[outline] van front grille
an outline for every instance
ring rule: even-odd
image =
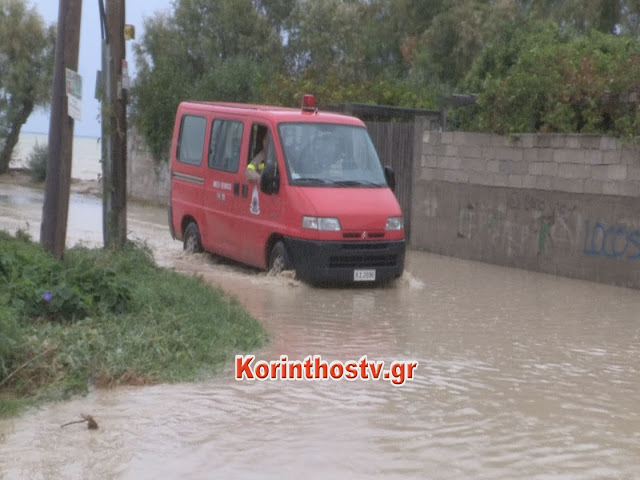
[[[385,250],[389,248],[389,244],[385,242],[376,242],[364,243],[361,242],[357,243],[341,243],[340,248],[343,250]]]
[[[385,235],[385,231],[375,231],[371,232],[367,231],[359,231],[357,232],[347,232],[343,233],[343,238],[348,239],[359,239],[363,240],[384,238]]]
[[[386,255],[337,255],[329,257],[329,268],[363,268],[386,267],[392,267],[396,265],[397,261],[397,255],[393,254]]]

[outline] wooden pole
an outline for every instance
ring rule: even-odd
[[[66,91],[66,77],[65,68],[78,71],[78,62],[82,0],[59,0],[59,8],[53,82],[52,87],[52,99],[48,142],[49,154],[46,177],[43,210],[40,235],[40,241],[44,248],[58,258],[62,257],[65,245],[69,203],[73,141],[74,121],[68,114]]]
[[[125,41],[124,37],[125,15],[125,0],[107,0],[106,13],[107,39],[107,57],[108,67],[104,73],[105,79],[107,114],[105,119],[105,109],[103,109],[103,128],[108,128],[107,136],[102,135],[105,141],[110,143],[106,146],[103,210],[104,243],[105,247],[118,248],[125,244],[127,227],[126,216],[126,176],[127,154],[127,124],[126,115],[127,93],[123,86],[123,62],[125,58]]]
[[[112,175],[112,165],[113,157],[111,153],[112,142],[111,141],[111,126],[109,118],[111,107],[111,96],[110,79],[111,59],[110,36],[107,24],[106,13],[103,0],[98,0],[99,4],[102,39],[102,69],[100,78],[101,82],[100,87],[101,115],[102,178],[103,188],[103,216],[102,220],[103,232],[103,245],[106,247],[111,244],[113,236],[111,229],[112,221],[113,202]]]

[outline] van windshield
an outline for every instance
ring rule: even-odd
[[[283,150],[290,184],[300,186],[387,187],[386,180],[376,151],[365,128],[355,126],[321,123],[282,123],[277,127]]]

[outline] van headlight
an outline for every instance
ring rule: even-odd
[[[310,229],[328,231],[341,231],[340,221],[336,218],[328,217],[315,217],[303,216],[302,221],[302,227],[306,229]]]
[[[389,217],[387,220],[385,230],[389,231],[393,231],[402,230],[403,228],[403,217]]]

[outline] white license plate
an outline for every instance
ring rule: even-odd
[[[371,269],[369,270],[354,270],[354,281],[375,281],[376,277],[376,271],[375,269]]]

